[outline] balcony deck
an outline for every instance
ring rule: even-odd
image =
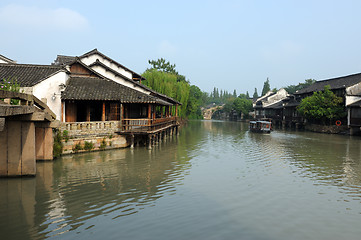
[[[108,135],[116,133],[117,134],[153,134],[164,130],[171,127],[177,126],[177,117],[165,117],[167,118],[145,119],[124,119],[120,121],[102,121],[80,122],[66,122],[62,123],[61,130],[64,131],[64,130],[68,131],[70,136],[93,135]]]

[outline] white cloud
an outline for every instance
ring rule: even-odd
[[[33,7],[12,4],[0,8],[0,25],[11,27],[29,27],[33,29],[45,29],[50,28],[58,30],[76,30],[88,28],[88,22],[86,18],[77,12],[70,9],[64,8],[51,9],[45,8]]]
[[[172,44],[168,41],[167,40],[163,40],[159,45],[158,48],[159,54],[162,56],[172,56],[176,54],[177,50],[177,48]]]

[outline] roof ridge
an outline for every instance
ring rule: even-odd
[[[344,76],[337,77],[328,79],[319,80],[314,83],[321,82],[330,81],[339,79],[344,78],[350,77],[358,75],[361,75],[361,73],[356,73],[352,74]]]
[[[64,68],[63,66],[57,65],[53,65],[37,64],[25,64],[9,63],[0,63],[1,66],[6,66],[11,67],[9,66],[22,67],[41,67],[58,68]]]

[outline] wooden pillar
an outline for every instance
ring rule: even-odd
[[[176,104],[175,109],[175,115],[177,118],[178,114],[178,104]]]
[[[105,103],[103,100],[102,109],[102,121],[105,121]]]
[[[88,104],[86,107],[86,113],[87,117],[86,115],[86,121],[88,121],[89,123],[90,119],[90,107]]]
[[[130,136],[131,140],[130,138],[131,143],[130,148],[134,148],[134,136],[132,133]]]
[[[150,133],[148,136],[148,149],[152,149],[152,136]]]
[[[148,104],[148,125],[151,125],[151,114],[152,108],[151,104]]]

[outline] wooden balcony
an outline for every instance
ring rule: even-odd
[[[69,136],[94,135],[110,135],[116,133],[140,133],[144,134],[149,133],[155,133],[169,127],[177,125],[177,117],[166,117],[168,118],[146,119],[124,119],[120,121],[101,121],[79,122],[65,122],[61,124],[61,131],[68,131]]]
[[[165,129],[169,127],[176,126],[177,124],[177,117],[165,117],[167,118],[146,119],[123,119],[122,122],[121,133],[154,133]]]

